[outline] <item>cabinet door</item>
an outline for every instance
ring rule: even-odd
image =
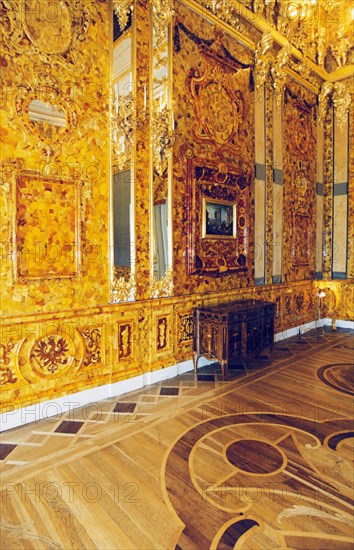
[[[219,356],[222,349],[222,326],[217,325],[204,321],[200,323],[200,344],[199,353],[209,358],[215,358]]]
[[[263,318],[256,318],[254,319],[249,319],[246,323],[246,351],[247,355],[254,355],[260,353],[264,346],[263,339]]]
[[[228,337],[228,357],[230,362],[242,356],[242,322],[233,323],[229,326]]]

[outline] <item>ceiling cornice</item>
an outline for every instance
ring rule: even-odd
[[[197,0],[177,0],[191,9],[204,18],[208,19],[211,23],[216,24],[226,32],[237,39],[241,43],[253,51],[256,49],[256,43],[227,23],[216,16]],[[274,42],[282,48],[288,45],[289,41],[281,34],[263,17],[258,14],[255,14],[237,0],[233,0],[233,7],[240,17],[248,22],[262,33],[270,32]],[[350,65],[336,69],[336,70],[329,74],[323,67],[321,67],[308,58],[303,56],[301,51],[292,45],[291,55],[298,60],[306,59],[306,63],[314,75],[318,76],[323,82],[327,81],[332,83],[349,78],[354,76],[354,65]],[[305,84],[310,90],[315,91],[315,86],[304,79],[293,70],[289,69],[288,71],[290,75]]]

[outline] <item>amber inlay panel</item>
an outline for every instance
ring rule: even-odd
[[[118,324],[118,357],[119,361],[130,360],[133,356],[133,324],[130,322],[123,322]]]
[[[16,263],[16,276],[21,279],[56,278],[76,276],[79,272],[80,245],[78,230],[78,186],[74,181],[46,178],[36,174],[24,173],[18,177],[16,193],[16,218],[15,223]]]

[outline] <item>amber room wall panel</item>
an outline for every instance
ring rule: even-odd
[[[316,194],[316,260],[315,277],[320,280],[322,277],[323,247],[323,233],[324,229],[323,218],[323,198],[324,194],[323,171],[323,157],[324,137],[323,124],[318,121],[317,124],[317,171]]]
[[[348,134],[349,130],[348,121],[340,127],[335,116],[334,125],[334,160],[333,203],[333,239],[332,278],[337,279],[347,279],[347,241],[348,207],[348,145],[349,147]]]
[[[260,285],[265,284],[265,265],[266,243],[265,218],[266,210],[266,165],[265,142],[265,92],[263,87],[257,90],[255,96],[255,190],[255,284]]]
[[[283,266],[284,280],[289,281],[313,279],[315,271],[316,221],[315,216],[316,190],[316,96],[294,81],[288,78],[286,85],[284,99],[284,131],[283,154],[284,182],[283,237]]]
[[[53,10],[43,2],[15,2],[7,3],[3,13],[4,39],[2,74],[6,87],[1,114],[3,127],[1,148],[2,188],[6,214],[2,219],[2,241],[4,250],[2,268],[1,308],[3,315],[38,313],[42,311],[64,310],[106,303],[108,299],[108,238],[109,156],[108,110],[109,94],[109,15],[107,2],[58,3],[58,10]],[[20,3],[24,11],[20,18]]]
[[[174,282],[175,294],[220,291],[254,284],[254,95],[251,72],[254,54],[251,50],[242,45],[233,38],[181,4],[176,4],[174,31],[173,73],[176,128],[177,136],[174,151],[173,195],[174,199]],[[219,207],[222,215],[232,209],[234,214],[229,214],[237,226],[224,238],[220,235],[208,235],[203,229],[208,214],[212,217]]]
[[[282,283],[282,257],[283,219],[281,214],[283,211],[283,169],[282,146],[283,141],[282,122],[282,110],[277,108],[276,101],[274,101],[273,112],[273,138],[274,142],[273,151],[273,161],[274,165],[273,172],[273,253],[273,266],[272,283],[277,284]]]
[[[349,200],[348,209],[348,278],[354,278],[354,152],[354,96],[352,95],[349,117],[349,164],[348,162],[349,170],[348,193],[348,202]],[[353,88],[352,84],[351,90]]]
[[[173,212],[173,297],[151,299],[149,244],[152,239],[149,181],[151,119],[148,113],[150,68],[147,2],[139,0],[136,50],[137,88],[137,127],[135,147],[135,217],[137,274],[135,300],[110,303],[110,149],[109,82],[110,6],[108,1],[58,2],[58,20],[50,20],[43,1],[38,21],[30,10],[21,21],[18,14],[19,1],[7,2],[2,15],[5,29],[2,64],[6,92],[1,110],[1,242],[2,246],[0,360],[1,412],[89,390],[108,398],[114,384],[143,384],[162,379],[170,366],[175,373],[191,367],[193,331],[192,307],[253,298],[276,302],[275,333],[280,333],[316,319],[314,272],[321,269],[319,260],[315,266],[315,242],[320,240],[321,194],[316,195],[316,143],[315,96],[289,78],[286,85],[283,120],[273,104],[273,86],[269,72],[266,83],[267,105],[264,94],[256,97],[254,86],[255,48],[262,36],[245,22],[244,35],[233,34],[183,5],[176,2],[173,26],[173,170],[171,199]],[[349,282],[317,281],[328,289],[324,314],[345,320],[353,314]],[[324,227],[332,226],[332,187],[329,170],[324,180],[317,174],[318,185],[324,182]],[[335,231],[345,228],[338,209],[343,195],[335,194]],[[353,124],[350,128],[353,145]]]

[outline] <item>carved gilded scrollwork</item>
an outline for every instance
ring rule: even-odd
[[[14,109],[16,114],[22,121],[23,128],[28,134],[33,135],[37,138],[35,146],[37,150],[43,153],[47,160],[60,154],[63,143],[74,142],[73,131],[77,128],[80,117],[78,106],[71,98],[69,93],[63,93],[63,89],[58,79],[51,72],[49,68],[34,75],[32,83],[22,83],[18,84],[14,98]],[[30,108],[38,102],[38,99],[43,107],[55,107],[57,111],[61,113],[63,117],[63,125],[59,126],[49,121],[40,119],[36,120],[30,117]]]
[[[336,121],[341,131],[343,131],[345,127],[348,120],[348,115],[351,102],[351,96],[350,92],[348,88],[343,82],[338,82],[334,84],[333,102],[335,113]]]
[[[78,0],[71,2],[67,0],[52,0],[48,2],[39,2],[35,0],[12,0],[1,2],[3,35],[4,43],[8,49],[17,54],[37,55],[42,62],[47,63],[56,62],[68,68],[75,68],[75,71],[84,71],[85,67],[80,56],[80,49],[90,24],[89,4]]]
[[[261,39],[256,48],[255,53],[255,78],[256,92],[260,93],[263,88],[265,82],[268,74],[269,73],[270,61],[269,57],[267,55],[268,51],[272,48],[273,42],[272,36],[269,30],[263,34]]]
[[[173,285],[172,268],[170,265],[167,269],[165,274],[162,278],[158,279],[155,273],[151,283],[151,298],[155,298],[167,296],[171,296],[173,293]]]
[[[278,110],[280,109],[283,96],[283,93],[287,76],[286,71],[286,66],[292,50],[291,44],[288,44],[280,50],[277,55],[274,64],[272,65],[271,72],[273,80],[273,87],[275,95],[276,101],[276,106]]]
[[[154,45],[157,50],[167,41],[168,29],[173,17],[174,11],[174,0],[152,0],[153,19],[154,37]]]
[[[328,109],[332,102],[335,112],[337,125],[342,132],[345,127],[348,119],[348,115],[351,103],[351,94],[346,84],[342,82],[338,82],[334,84],[329,82],[325,82],[322,87],[319,97],[319,119],[322,123],[325,119]]]
[[[131,0],[113,0],[113,9],[117,16],[119,23],[120,29],[123,30],[125,29],[128,23],[129,15],[132,10],[133,10],[134,6],[134,2]]]
[[[130,269],[126,274],[122,275],[115,271],[113,276],[112,295],[112,301],[113,303],[122,301],[126,301],[130,299],[134,296],[136,285],[135,279],[135,275]]]

